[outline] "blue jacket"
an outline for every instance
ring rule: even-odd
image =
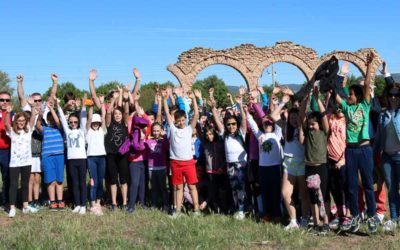
[[[376,140],[380,143],[377,143],[377,147],[378,146],[380,151],[384,149],[385,141],[386,137],[387,137],[385,133],[387,125],[393,120],[394,126],[396,132],[397,138],[400,143],[400,108],[397,108],[396,110],[391,113],[387,110],[386,110],[380,114],[379,120],[378,133],[376,136]]]

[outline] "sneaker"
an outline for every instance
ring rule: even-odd
[[[385,222],[383,226],[384,233],[385,232],[394,232],[395,228],[396,230],[397,224],[397,223],[391,220],[389,220]]]
[[[112,204],[111,207],[111,211],[114,212],[116,211],[117,207],[117,205]]]
[[[238,211],[238,212],[234,214],[234,219],[237,220],[243,220],[245,219],[245,215],[243,211]]]
[[[81,206],[79,212],[80,215],[85,215],[86,213],[86,207],[85,206]]]
[[[349,231],[351,228],[351,219],[348,217],[344,217],[343,219],[342,217],[342,222],[340,224],[339,229],[342,231]]]
[[[90,209],[90,213],[94,215],[100,216],[104,214],[103,213],[100,206],[94,205],[96,206],[92,206]]]
[[[64,211],[65,207],[65,205],[64,201],[58,201],[58,205],[57,203],[58,207],[58,211]]]
[[[383,224],[384,216],[384,214],[377,213],[376,216],[379,222],[379,224]]]
[[[9,211],[8,216],[10,218],[14,218],[16,215],[16,209],[15,208],[11,208]]]
[[[81,208],[80,206],[75,206],[75,207],[72,211],[72,213],[79,213]]]
[[[315,235],[319,235],[320,231],[320,227],[318,225],[310,227],[307,231],[312,234]]]
[[[339,228],[339,224],[340,224],[339,218],[336,218],[332,220],[329,224],[329,228],[332,230],[337,230]]]
[[[354,233],[358,232],[359,228],[360,228],[360,224],[362,220],[360,216],[355,216],[357,217],[354,217],[350,220],[351,222],[350,221],[351,225],[351,229],[350,229],[352,233]]]
[[[328,224],[326,224],[322,225],[319,229],[319,234],[317,235],[324,236],[325,236],[329,234],[330,230],[330,228]]]
[[[300,227],[305,229],[308,228],[308,219],[303,217],[301,217],[300,220]]]
[[[134,208],[130,208],[132,207],[126,209],[127,213],[132,214],[135,212]]]
[[[30,205],[28,205],[27,208],[23,208],[22,210],[23,214],[33,213],[37,213],[38,211],[39,210],[35,208]]]
[[[50,203],[49,210],[52,211],[58,211],[58,206],[57,202],[53,201]]]
[[[176,219],[180,218],[184,216],[181,212],[178,212],[174,211],[170,216],[171,219]]]
[[[377,227],[379,223],[379,220],[376,215],[370,218],[368,218],[367,222],[369,231],[372,233],[378,232],[377,231]]]
[[[126,211],[128,210],[128,206],[126,205],[122,205],[121,208],[121,210]]]
[[[40,203],[37,201],[33,201],[31,205],[32,207],[39,210],[40,208]]]
[[[194,211],[192,214],[193,217],[200,217],[202,215],[200,211]]]
[[[299,226],[297,222],[295,221],[297,220],[291,220],[289,224],[286,226],[284,228],[285,231],[289,231],[295,229],[299,229]]]

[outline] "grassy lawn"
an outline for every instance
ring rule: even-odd
[[[104,216],[99,217],[88,214],[83,216],[72,214],[70,209],[63,212],[50,212],[44,207],[38,214],[24,215],[18,210],[16,218],[10,220],[4,212],[0,212],[0,249],[7,249],[126,249],[130,248],[151,249],[274,249],[371,249],[400,249],[399,235],[387,235],[381,232],[370,236],[362,233],[349,235],[337,235],[332,232],[328,237],[315,236],[300,230],[292,232],[284,232],[282,226],[268,224],[256,223],[249,219],[242,221],[235,221],[229,216],[213,215],[196,218],[187,216],[173,220],[160,211],[138,209],[133,215],[120,211],[112,213],[107,210]],[[365,225],[361,232],[367,232]]]

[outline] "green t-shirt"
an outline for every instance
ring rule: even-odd
[[[346,137],[347,143],[359,143],[365,140],[369,140],[369,114],[371,106],[371,103],[368,103],[365,99],[357,105],[348,105],[345,100],[342,100],[340,104],[346,119]]]

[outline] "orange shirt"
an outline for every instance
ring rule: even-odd
[[[330,134],[328,138],[327,148],[328,150],[328,157],[333,160],[336,161],[344,160],[344,154],[346,146],[346,123],[345,118],[344,116],[340,117],[338,117],[335,115],[329,115],[328,119],[330,128]]]

